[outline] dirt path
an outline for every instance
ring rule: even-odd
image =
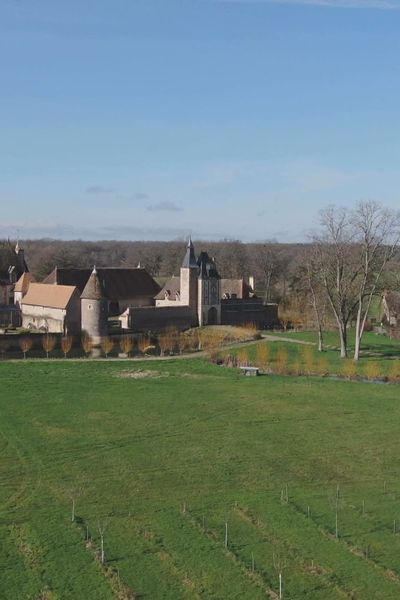
[[[294,343],[302,345],[308,345],[315,346],[315,343],[313,342],[306,341],[293,338],[291,338],[283,337],[271,334],[264,334],[263,336],[263,340],[265,340],[274,342],[278,341],[281,342],[285,342]]]

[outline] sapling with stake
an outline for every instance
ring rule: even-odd
[[[105,561],[104,540],[104,536],[106,528],[106,524],[99,521],[98,524],[98,529],[100,536],[100,540],[101,546],[100,551],[100,560],[102,565],[104,565]]]

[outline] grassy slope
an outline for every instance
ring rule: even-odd
[[[146,368],[170,374],[166,377],[137,380],[117,377],[121,371],[140,367],[123,363],[24,362],[0,364],[0,572],[0,598],[7,600],[37,599],[45,589],[50,600],[102,600],[116,597],[109,580],[83,541],[86,526],[98,547],[97,523],[106,523],[105,544],[109,564],[118,569],[124,584],[149,600],[191,598],[265,599],[265,589],[277,589],[277,569],[282,563],[287,599],[331,600],[355,594],[354,598],[398,599],[400,587],[400,536],[392,533],[394,519],[398,518],[400,453],[398,387],[354,383],[272,377],[242,378],[235,371],[209,365],[199,359],[147,364]],[[336,484],[340,484],[339,521],[340,541],[333,539]],[[70,523],[71,491],[83,485],[84,493],[76,498],[78,523]],[[223,549],[224,524],[228,521],[229,551]],[[280,493],[289,484],[289,504],[280,502]],[[251,554],[255,558],[255,574],[251,568]],[[365,499],[366,515],[360,510]],[[358,555],[368,550],[368,559]]]

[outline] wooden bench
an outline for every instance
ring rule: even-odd
[[[258,376],[260,371],[259,368],[255,367],[245,366],[243,366],[239,368],[241,370],[243,375],[248,376]]]

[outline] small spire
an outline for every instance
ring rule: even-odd
[[[197,268],[197,264],[195,255],[194,248],[191,237],[190,235],[188,241],[187,249],[182,265],[183,268]]]
[[[94,264],[92,274],[97,274],[97,270],[95,265]]]

